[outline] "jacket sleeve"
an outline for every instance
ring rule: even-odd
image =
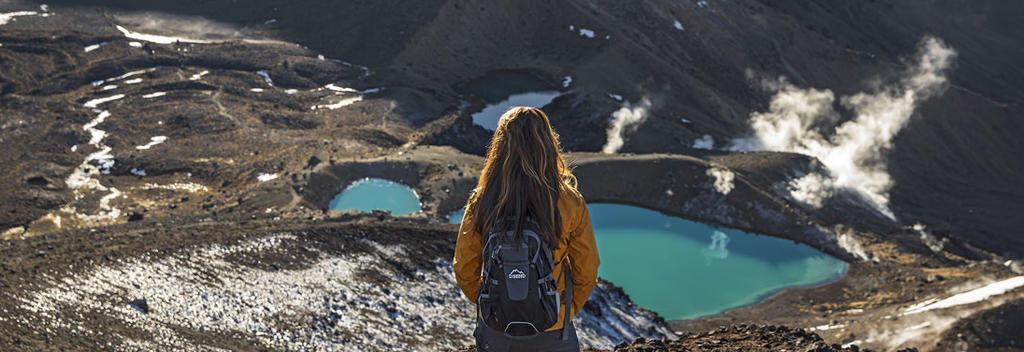
[[[482,246],[480,234],[474,230],[472,214],[467,211],[464,216],[457,237],[453,262],[453,267],[457,284],[461,289],[467,299],[476,304],[477,297],[481,281],[481,274],[482,260],[481,256]]]
[[[589,297],[597,282],[597,270],[600,262],[589,213],[585,203],[581,200],[580,217],[569,241],[568,254],[571,267],[571,277],[573,286],[572,309],[573,316],[579,312]]]

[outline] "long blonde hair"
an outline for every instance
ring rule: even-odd
[[[552,249],[558,246],[562,223],[557,204],[562,192],[576,192],[577,180],[563,159],[557,133],[552,129],[547,115],[540,109],[528,107],[513,107],[503,114],[488,146],[486,161],[476,188],[469,198],[466,211],[473,215],[475,230],[486,235],[493,224],[501,218],[512,217],[516,235],[521,235],[525,218],[531,216],[540,227],[540,236]]]

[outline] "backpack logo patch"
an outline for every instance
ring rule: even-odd
[[[511,279],[524,279],[528,276],[526,274],[518,269],[513,269],[509,274],[508,278]]]

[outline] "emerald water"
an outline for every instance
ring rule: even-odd
[[[555,88],[527,72],[519,71],[498,71],[486,75],[482,77],[471,81],[465,85],[464,89],[469,93],[483,98],[487,104],[483,110],[472,114],[473,122],[489,130],[495,130],[502,114],[513,106],[527,106],[540,108],[549,103],[560,94]]]
[[[739,230],[713,227],[702,223],[682,219],[639,207],[616,204],[593,203],[588,205],[602,264],[598,275],[622,287],[638,305],[655,311],[670,320],[691,318],[720,313],[726,309],[754,303],[786,287],[816,285],[841,277],[847,267],[845,263],[808,246],[777,238],[750,234]]]
[[[685,319],[720,313],[726,309],[752,304],[784,288],[821,284],[838,278],[847,270],[845,263],[808,246],[769,236],[756,235],[733,229],[715,227],[638,207],[618,204],[590,203],[588,207],[601,259],[598,275],[622,287],[638,305],[657,312],[668,320]],[[449,217],[454,224],[461,221],[461,212],[459,218]]]
[[[390,210],[392,215],[403,215],[421,211],[421,205],[417,194],[410,188],[400,183],[380,178],[363,178],[352,183],[330,201],[329,206],[330,210],[356,210],[368,212],[376,209],[385,210]]]

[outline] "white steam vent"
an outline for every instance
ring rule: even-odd
[[[723,195],[727,195],[735,187],[733,182],[735,175],[731,170],[724,168],[715,166],[706,170],[706,174],[714,180],[713,185],[714,189]]]
[[[634,105],[626,101],[625,105],[613,113],[613,119],[607,130],[607,139],[606,143],[602,149],[604,153],[611,154],[616,153],[624,145],[623,134],[634,132],[646,119],[651,106],[650,98],[644,97],[638,104]]]
[[[921,43],[917,56],[904,75],[898,81],[871,91],[840,97],[840,103],[856,115],[848,121],[836,126],[839,114],[832,108],[835,97],[832,91],[798,87],[791,84],[783,77],[765,84],[776,91],[768,112],[756,112],[750,116],[754,136],[733,141],[732,150],[766,150],[796,152],[816,157],[829,169],[834,180],[820,176],[808,176],[791,184],[795,198],[811,205],[820,206],[823,199],[827,198],[834,186],[858,191],[879,211],[889,217],[895,218],[889,207],[888,192],[893,184],[887,170],[884,152],[891,148],[893,138],[909,121],[918,103],[941,94],[947,82],[945,74],[956,56],[956,52],[936,38],[926,37]]]

